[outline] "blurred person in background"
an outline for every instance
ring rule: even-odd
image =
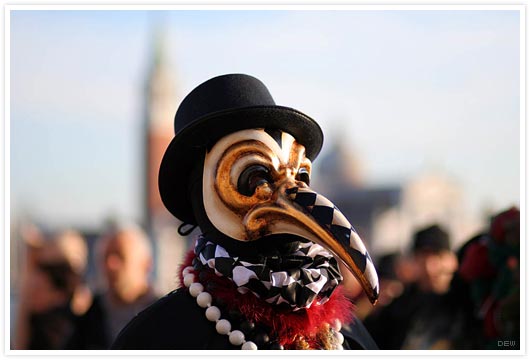
[[[448,302],[448,306],[453,309],[453,320],[455,324],[451,338],[451,348],[464,350],[483,349],[481,333],[482,326],[476,315],[475,307],[470,289],[469,283],[464,280],[460,271],[463,264],[464,255],[469,247],[482,240],[486,233],[479,233],[463,244],[457,252],[459,265],[459,269],[455,274],[451,283],[450,289],[447,295]]]
[[[468,340],[469,345],[481,349],[520,349],[520,212],[518,208],[512,207],[499,213],[491,219],[488,231],[484,234],[473,238],[462,248],[461,255],[462,259],[458,272],[460,294],[468,298],[470,303],[467,320],[468,323],[475,324],[473,337]]]
[[[413,250],[414,257],[416,261],[418,271],[416,283],[419,290],[424,293],[432,293],[440,295],[448,292],[452,278],[458,266],[458,261],[456,255],[450,250],[450,240],[447,232],[437,225],[432,225],[417,232],[414,237]]]
[[[26,251],[25,268],[22,272],[20,299],[16,320],[15,349],[45,350],[50,349],[63,349],[66,341],[74,331],[75,317],[84,314],[91,302],[91,292],[82,280],[86,268],[88,251],[85,241],[80,234],[72,230],[68,230],[45,236],[36,226],[30,225],[22,229],[22,236],[27,246]]]
[[[368,329],[381,349],[445,349],[450,348],[451,342],[449,338],[452,332],[451,310],[447,296],[453,276],[458,266],[457,256],[450,250],[450,240],[447,232],[438,225],[434,224],[415,233],[413,240],[412,252],[417,273],[416,281],[409,285],[397,299],[381,310],[378,322],[370,322]]]
[[[145,233],[138,227],[134,225],[115,225],[99,239],[96,246],[101,269],[106,281],[106,290],[97,292],[89,309],[83,316],[78,319],[76,330],[68,345],[69,349],[107,349],[123,327],[138,313],[157,299],[149,280],[149,275],[153,262],[151,245]]]

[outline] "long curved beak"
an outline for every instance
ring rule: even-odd
[[[290,186],[286,184],[277,190],[272,204],[259,206],[252,210],[245,219],[247,229],[259,231],[266,222],[271,233],[278,233],[285,232],[297,234],[323,246],[340,259],[358,280],[372,304],[376,304],[379,293],[378,277],[372,260],[357,232],[340,211],[331,201],[307,187]]]

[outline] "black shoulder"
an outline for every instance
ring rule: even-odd
[[[211,343],[211,338],[217,335],[215,331],[215,325],[204,317],[204,309],[197,305],[194,298],[189,295],[186,289],[178,289],[163,297],[134,317],[122,330],[112,345],[111,349],[185,350],[204,349]]]

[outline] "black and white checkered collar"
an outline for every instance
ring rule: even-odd
[[[320,245],[310,242],[299,242],[289,254],[247,257],[243,256],[232,256],[221,246],[201,235],[196,240],[195,253],[201,264],[214,270],[217,275],[226,277],[234,283],[241,294],[249,291],[269,303],[278,305],[285,304],[296,310],[310,307],[315,301],[319,304],[326,302],[335,288],[339,285],[342,279],[337,262],[333,256]]]

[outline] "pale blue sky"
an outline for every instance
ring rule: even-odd
[[[11,202],[14,217],[23,210],[49,222],[97,225],[110,213],[133,218],[140,215],[141,195],[140,131],[143,118],[143,88],[149,64],[155,22],[165,21],[168,32],[169,51],[181,94],[185,94],[204,80],[223,73],[240,72],[254,75],[266,83],[278,104],[294,107],[315,118],[321,125],[326,135],[325,151],[338,134],[346,138],[365,163],[367,184],[393,184],[405,181],[429,169],[447,173],[463,186],[470,209],[475,210],[486,203],[498,208],[519,203],[519,14],[515,11],[182,11],[164,12],[128,11],[13,11],[11,19]]]

